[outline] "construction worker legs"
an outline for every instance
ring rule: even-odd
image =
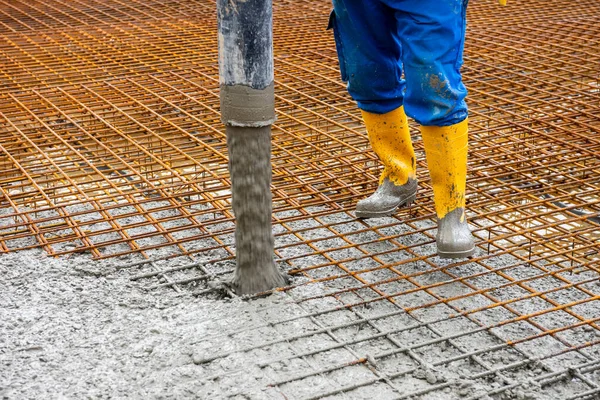
[[[403,105],[406,113],[422,125],[422,133],[432,180],[438,221],[438,253],[443,257],[461,258],[474,253],[474,244],[464,214],[467,144],[467,107],[464,99],[467,93],[460,74],[463,58],[467,0],[334,0],[334,11],[329,24],[334,28],[342,78],[348,82],[348,91],[362,110],[371,143],[384,165],[384,172],[378,189],[374,195],[358,204],[356,216],[371,216],[388,215],[403,203],[399,198],[410,198],[412,179],[397,166],[403,164],[409,151],[390,139],[398,134],[373,128],[384,124],[377,121],[388,121],[387,114]],[[401,79],[402,69],[407,82]],[[379,120],[370,114],[380,114]],[[378,142],[374,138],[385,139]]]

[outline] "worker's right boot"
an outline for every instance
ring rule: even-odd
[[[377,114],[361,111],[365,123],[370,143],[374,151],[383,164],[384,169],[380,178],[378,189],[369,197],[357,203],[356,212],[356,218],[371,218],[389,216],[393,214],[398,208],[412,203],[415,199],[417,191],[417,183],[415,169],[416,165],[414,152],[408,126],[407,118],[404,109],[401,107],[390,112],[383,114]]]
[[[465,202],[468,135],[468,120],[453,125],[440,127],[432,126],[422,126],[421,131],[434,194],[434,200],[438,223],[438,229],[436,240],[438,255],[443,258],[465,258],[474,254],[475,250],[474,241],[465,216]]]
[[[457,208],[450,212],[440,219],[438,217],[438,232],[436,237],[437,251],[438,255],[442,258],[465,258],[473,255],[475,251],[475,247],[472,235],[466,220],[464,208]]]

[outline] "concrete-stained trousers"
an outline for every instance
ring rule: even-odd
[[[424,126],[447,126],[459,123],[467,118],[467,106],[464,100],[467,92],[461,78],[460,69],[462,65],[466,20],[466,11],[468,0],[333,0],[334,9],[330,17],[329,28],[333,27],[342,78],[348,82],[348,91],[360,109],[371,113],[384,114],[403,105],[406,114]]]

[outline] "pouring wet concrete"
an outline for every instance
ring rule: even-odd
[[[245,127],[227,126],[227,144],[229,152],[229,164],[232,186],[232,206],[236,221],[235,239],[237,268],[232,283],[234,290],[239,294],[250,294],[268,291],[272,288],[286,286],[286,280],[275,264],[273,258],[274,241],[271,222],[272,208],[272,197],[270,189],[271,177],[271,126],[259,127]]]

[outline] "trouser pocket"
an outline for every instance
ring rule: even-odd
[[[346,64],[346,60],[344,56],[344,48],[336,17],[335,10],[332,10],[330,14],[327,30],[333,29],[334,37],[338,58],[341,78],[344,82],[348,82],[348,76]]]

